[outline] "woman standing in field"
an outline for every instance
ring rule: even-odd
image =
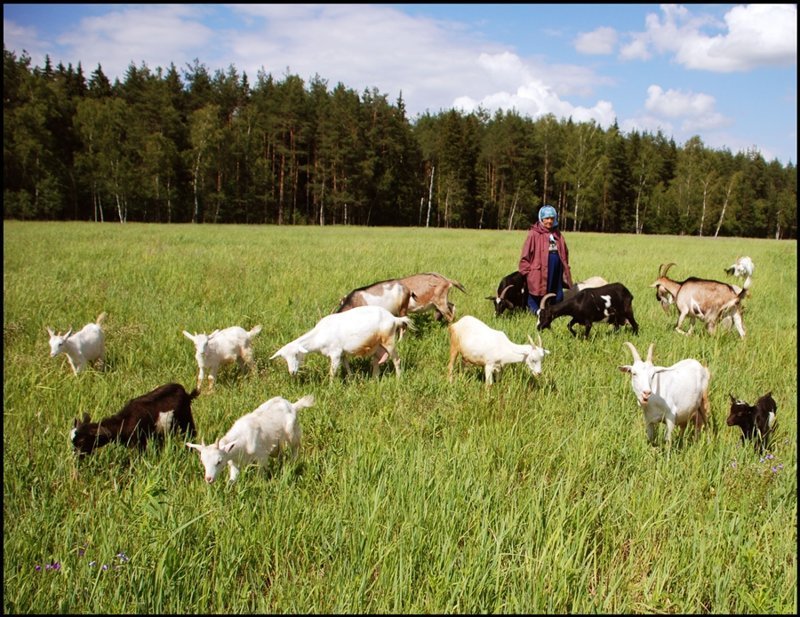
[[[531,226],[522,249],[518,270],[526,277],[528,290],[527,306],[529,311],[536,315],[539,311],[541,298],[548,293],[555,293],[554,303],[563,300],[563,290],[572,286],[572,281],[567,246],[564,238],[558,229],[557,212],[551,205],[545,205],[539,210],[537,223]]]

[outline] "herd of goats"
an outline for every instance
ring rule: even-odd
[[[451,383],[456,359],[484,368],[487,389],[505,365],[523,362],[534,376],[539,375],[546,354],[539,332],[537,342],[513,343],[506,334],[467,314],[455,322],[455,307],[447,297],[452,286],[466,293],[462,284],[436,273],[422,273],[399,279],[385,280],[354,290],[342,299],[336,311],[320,319],[312,329],[280,348],[269,359],[284,358],[291,376],[297,373],[309,353],[318,353],[330,358],[330,378],[334,378],[342,364],[349,375],[348,357],[371,357],[373,377],[379,375],[380,365],[391,359],[398,377],[401,371],[396,344],[406,331],[415,329],[409,313],[433,311],[436,319],[449,322],[450,348],[448,378]],[[182,332],[194,345],[198,369],[197,386],[190,394],[180,384],[170,383],[129,401],[118,413],[93,423],[88,415],[75,420],[70,436],[75,453],[85,455],[111,442],[143,448],[151,438],[161,443],[166,433],[180,433],[191,439],[196,433],[190,402],[199,395],[205,379],[212,391],[220,367],[234,362],[251,369],[255,366],[251,341],[261,330],[260,324],[248,331],[236,325],[209,334]],[[658,425],[665,424],[665,442],[669,445],[674,427],[701,429],[708,419],[709,370],[695,359],[684,359],[668,367],[653,364],[653,343],[643,360],[634,345],[626,341],[634,362],[618,369],[630,375],[632,388],[643,413],[648,441],[655,444]],[[185,443],[198,452],[209,484],[226,465],[233,483],[242,467],[251,463],[263,465],[284,450],[296,457],[302,436],[297,412],[314,404],[314,396],[307,395],[293,403],[281,397],[272,398],[239,419],[213,445]],[[675,331],[689,335],[697,319],[713,334],[718,324],[735,327],[740,337],[745,337],[740,304],[749,290],[755,265],[749,257],[740,257],[725,272],[744,279],[742,286],[693,277],[677,282],[666,275],[673,264],[661,264],[653,289],[665,312],[674,304],[679,312]],[[563,301],[550,304],[551,293],[542,298],[536,330],[548,329],[556,318],[570,316],[569,331],[575,336],[574,325],[582,325],[587,338],[594,323],[602,322],[639,332],[632,308],[632,294],[624,285],[593,276],[565,291]],[[90,364],[102,365],[105,352],[104,313],[76,333],[58,334],[49,328],[51,357],[64,353],[75,375]],[[751,405],[732,396],[727,425],[741,427],[743,443],[751,440],[758,452],[767,448],[775,427],[777,405],[769,392]],[[526,309],[527,290],[524,276],[515,271],[502,279],[492,300],[497,317],[507,310]],[[688,332],[681,328],[687,316],[691,320]]]

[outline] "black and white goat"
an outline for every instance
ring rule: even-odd
[[[754,447],[758,452],[769,448],[769,441],[775,429],[776,421],[777,405],[770,392],[757,399],[756,405],[750,405],[730,394],[731,404],[730,411],[726,421],[728,426],[739,426],[742,432],[742,445],[748,440],[753,440]]]
[[[95,449],[114,441],[130,447],[136,446],[140,449],[144,449],[149,439],[155,439],[161,443],[166,433],[183,433],[188,437],[192,437],[196,431],[191,409],[191,401],[199,395],[199,390],[195,389],[188,394],[182,385],[175,383],[170,383],[161,386],[148,393],[131,400],[117,413],[94,423],[90,419],[89,414],[85,413],[82,421],[75,419],[70,435],[71,441],[76,453],[82,456],[90,453]]]
[[[713,334],[720,319],[732,318],[733,323],[742,339],[745,335],[741,314],[741,301],[746,295],[750,279],[745,280],[742,288],[714,280],[690,277],[682,281],[676,281],[667,277],[667,273],[674,263],[660,265],[657,280],[649,286],[656,288],[656,296],[665,311],[669,311],[670,304],[674,303],[680,313],[675,328],[678,333],[686,335],[691,333],[696,318],[705,322],[709,333]],[[692,323],[687,331],[682,330],[681,326],[688,315]]]
[[[516,309],[524,309],[527,304],[528,291],[526,277],[520,271],[515,271],[503,277],[498,286],[496,296],[487,296],[486,299],[490,300],[494,306],[496,316],[502,315],[507,310],[512,311]]]
[[[632,306],[633,295],[622,283],[611,283],[600,287],[583,289],[570,298],[553,305],[548,304],[548,300],[556,294],[546,294],[542,299],[537,328],[541,330],[550,327],[553,320],[559,317],[568,316],[572,318],[568,326],[570,333],[575,336],[574,325],[583,325],[585,329],[585,337],[588,337],[593,323],[598,322],[607,322],[614,326],[615,331],[624,325],[629,324],[634,334],[638,334],[638,325],[634,317]]]

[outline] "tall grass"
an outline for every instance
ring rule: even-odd
[[[461,230],[216,226],[5,222],[4,227],[4,611],[9,613],[388,612],[538,612],[797,613],[797,269],[796,242],[566,233],[576,280],[597,274],[631,288],[640,335],[596,324],[588,341],[572,338],[561,319],[542,335],[548,355],[541,378],[534,379],[520,366],[509,366],[487,392],[480,368],[460,367],[453,384],[446,382],[447,328],[424,316],[398,346],[405,373],[397,380],[390,365],[374,380],[366,361],[354,361],[355,376],[328,381],[328,359],[312,354],[298,376],[289,377],[284,361],[267,359],[282,345],[309,329],[351,289],[385,278],[435,270],[461,282],[469,292],[450,291],[459,315],[472,314],[523,342],[536,323],[527,313],[496,318],[489,300],[502,276],[515,269],[524,232]],[[207,442],[221,436],[234,420],[276,394],[294,401],[309,392],[318,398],[315,406],[302,412],[303,448],[299,462],[278,461],[268,469],[249,468],[234,485],[204,483],[198,457],[175,438],[142,454],[111,444],[77,465],[67,441],[73,418],[86,410],[94,419],[117,411],[127,400],[173,380],[192,388],[196,375],[193,348],[180,332],[259,324],[265,326],[254,342],[257,371],[249,375],[223,368],[215,392],[198,397],[192,407],[201,437]],[[630,360],[622,341],[632,340],[643,354],[653,341],[655,362],[666,365],[695,356],[710,368],[711,429],[698,438],[679,438],[671,449],[648,446],[628,378],[616,369]],[[727,279],[722,269],[743,253],[757,264],[751,297],[746,300],[744,341],[730,330],[684,337],[674,332],[675,314],[665,315],[650,288],[661,262],[676,261],[672,275]],[[106,310],[107,367],[73,376],[64,357],[49,359],[46,328],[80,327]],[[771,460],[740,446],[738,429],[725,426],[729,392],[752,402],[769,389],[778,403],[779,427]]]

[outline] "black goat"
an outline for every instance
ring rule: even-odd
[[[495,310],[496,316],[502,315],[505,310],[512,310],[520,308],[526,309],[528,293],[526,277],[518,271],[515,271],[502,278],[497,289],[496,297],[488,296],[485,298],[493,302]]]
[[[583,289],[570,298],[553,305],[548,305],[547,300],[556,294],[547,294],[542,298],[540,310],[538,314],[538,330],[549,328],[553,320],[562,316],[568,316],[572,317],[568,327],[571,334],[575,336],[574,325],[581,324],[585,327],[585,336],[588,337],[593,323],[604,321],[614,325],[615,331],[627,323],[631,325],[634,334],[638,334],[638,325],[634,317],[632,306],[633,295],[622,283],[611,283],[600,287]]]
[[[148,393],[131,400],[117,413],[98,422],[91,422],[89,414],[85,413],[82,422],[75,418],[70,437],[76,453],[81,456],[89,454],[96,448],[102,447],[112,441],[117,441],[129,447],[134,446],[144,449],[149,438],[154,438],[161,443],[165,433],[184,432],[188,438],[197,433],[191,411],[191,401],[199,395],[199,390],[195,389],[189,394],[181,384],[171,383],[159,387]]]
[[[730,394],[731,406],[726,422],[728,426],[739,426],[742,432],[742,444],[751,439],[755,449],[760,452],[769,447],[769,441],[775,429],[776,421],[777,405],[770,392],[759,398],[754,407]]]

